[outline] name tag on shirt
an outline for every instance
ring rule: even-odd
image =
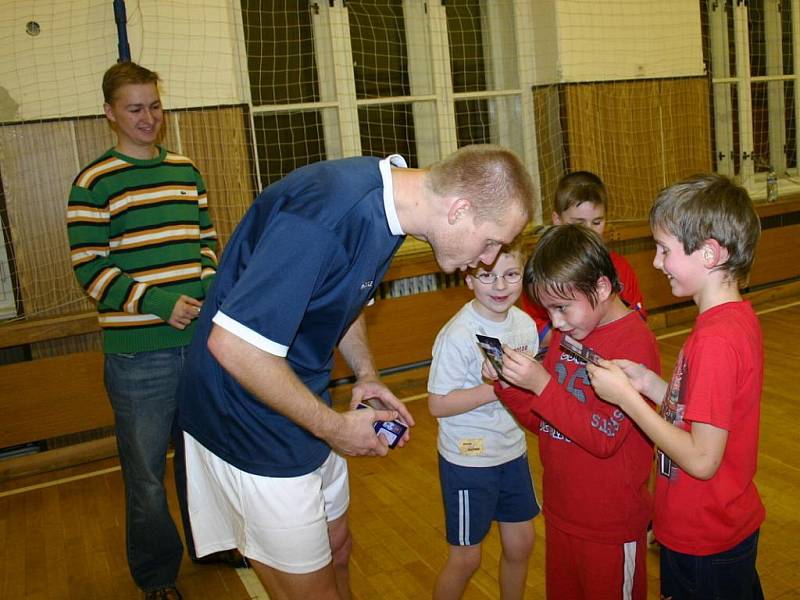
[[[483,438],[476,438],[474,439],[463,439],[459,441],[459,454],[466,456],[480,456],[484,454],[484,442]]]

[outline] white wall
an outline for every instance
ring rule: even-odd
[[[552,0],[539,1],[534,0],[532,8],[534,48],[535,58],[534,62],[535,66],[534,76],[536,85],[548,85],[560,82],[558,69],[559,57],[559,42],[557,32],[555,4]]]
[[[558,55],[560,80],[565,82],[693,76],[703,75],[700,16],[698,0],[556,0],[556,25],[558,33]]]
[[[118,59],[117,32],[111,0],[0,0],[0,98],[0,121],[30,120],[100,114],[102,105],[100,84],[104,71]],[[171,109],[243,102],[246,95],[242,90],[238,28],[235,24],[238,3],[227,0],[135,0],[127,0],[128,34],[132,60],[158,72],[164,82],[161,89],[165,107]],[[25,33],[28,21],[36,21],[40,27],[40,35],[33,37]]]
[[[699,7],[697,0],[532,0],[536,83],[571,82],[703,75]],[[99,114],[102,100],[99,88],[102,72],[117,59],[117,37],[111,0],[0,0],[0,121],[29,120]],[[244,102],[248,98],[238,17],[238,0],[127,0],[128,32],[132,59],[159,72],[163,79],[162,94],[166,108],[180,108]],[[34,38],[25,33],[26,22],[38,21],[42,32]]]

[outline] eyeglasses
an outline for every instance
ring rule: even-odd
[[[523,274],[519,271],[511,271],[507,272],[502,275],[499,275],[493,272],[481,271],[473,276],[480,282],[487,285],[494,284],[499,277],[502,277],[507,284],[514,284],[522,280]]]

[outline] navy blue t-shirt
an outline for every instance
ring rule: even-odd
[[[315,163],[296,170],[264,190],[250,208],[225,247],[217,273],[202,310],[179,387],[180,426],[218,457],[244,471],[264,476],[299,476],[320,467],[331,450],[327,444],[250,395],[225,371],[207,349],[207,342],[213,322],[271,355],[283,356],[302,382],[331,405],[327,391],[335,346],[372,297],[404,237],[392,232],[386,218],[397,220],[392,199],[388,199],[389,216],[384,204],[384,185],[377,158],[360,157]]]

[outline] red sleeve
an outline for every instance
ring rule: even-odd
[[[635,426],[619,408],[601,400],[594,393],[585,366],[570,360],[562,360],[562,354],[558,346],[562,334],[554,331],[554,338],[544,362],[545,369],[553,376],[541,396],[529,394],[528,411],[532,410],[589,453],[598,457],[607,457],[617,452]],[[621,344],[618,338],[609,339],[606,347],[600,346],[593,348],[606,358],[626,358],[643,364],[656,372],[661,372],[656,340],[643,322],[638,322],[636,328],[626,328],[625,342]]]
[[[531,400],[536,397],[532,392],[513,386],[507,387],[503,387],[499,382],[495,382],[494,387],[495,395],[514,416],[520,425],[535,434],[538,433],[540,420],[538,416],[531,410]]]
[[[575,372],[571,383],[567,384],[574,388],[571,392],[557,382],[555,378],[551,379],[541,396],[535,396],[530,405],[544,420],[550,423],[579,446],[596,457],[603,458],[615,454],[623,444],[633,426],[631,422],[619,408],[599,400],[594,394],[584,367],[580,367],[583,373]],[[576,402],[574,397],[576,393],[583,394],[586,400],[585,404]]]
[[[639,286],[638,279],[633,269],[628,261],[621,255],[611,252],[610,255],[623,288],[620,294],[621,298],[631,309],[638,310],[642,318],[646,320],[647,316],[647,312],[645,308],[643,295]]]

